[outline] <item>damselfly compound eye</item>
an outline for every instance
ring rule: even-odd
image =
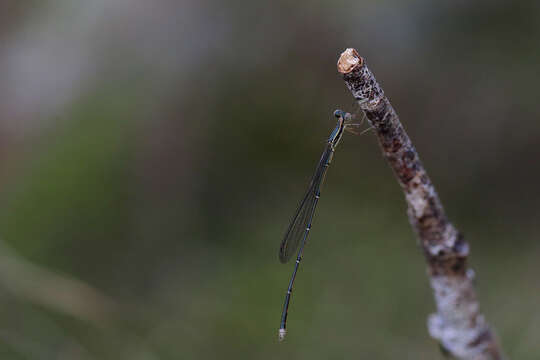
[[[339,118],[344,116],[344,112],[343,111],[338,109],[339,110],[335,110],[333,115],[337,118]]]

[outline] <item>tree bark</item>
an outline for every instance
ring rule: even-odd
[[[474,272],[466,266],[469,252],[469,246],[457,229],[448,221],[438,195],[421,162],[417,152],[399,120],[398,116],[372,73],[367,67],[363,58],[353,49],[349,48],[342,53],[338,61],[338,71],[342,73],[346,84],[364,112],[370,124],[375,130],[384,156],[393,170],[404,193],[408,208],[409,221],[416,233],[428,266],[428,274],[438,312],[428,317],[428,329],[431,336],[439,341],[442,347],[458,359],[495,360],[503,359],[502,352],[493,333],[481,313],[473,284]]]

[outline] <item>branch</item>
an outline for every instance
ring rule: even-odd
[[[503,359],[502,352],[494,336],[479,309],[479,305],[473,285],[474,272],[467,268],[467,259],[469,252],[469,246],[457,229],[448,221],[439,198],[420,160],[417,152],[399,120],[398,116],[362,57],[354,49],[350,48],[342,53],[338,61],[338,71],[342,73],[346,84],[376,132],[384,156],[393,170],[404,193],[408,207],[409,220],[416,233],[425,256],[428,267],[428,274],[436,303],[437,311],[428,318],[428,329],[431,336],[439,341],[443,348],[459,359],[490,360]]]

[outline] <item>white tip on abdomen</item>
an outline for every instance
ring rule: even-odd
[[[283,341],[284,338],[286,334],[286,329],[279,329],[279,341]]]

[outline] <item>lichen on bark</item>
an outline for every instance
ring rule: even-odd
[[[418,154],[390,102],[363,58],[359,56],[355,49],[349,48],[342,53],[338,61],[338,71],[343,74],[344,81],[365,114],[371,126],[375,129],[383,154],[393,171],[404,193],[408,208],[408,215],[411,225],[415,231],[428,265],[428,274],[433,291],[437,312],[429,316],[428,329],[431,336],[439,341],[442,347],[459,359],[482,360],[503,359],[502,352],[480,309],[473,283],[474,272],[466,266],[469,252],[469,246],[460,233],[448,220],[434,186],[427,174]]]

